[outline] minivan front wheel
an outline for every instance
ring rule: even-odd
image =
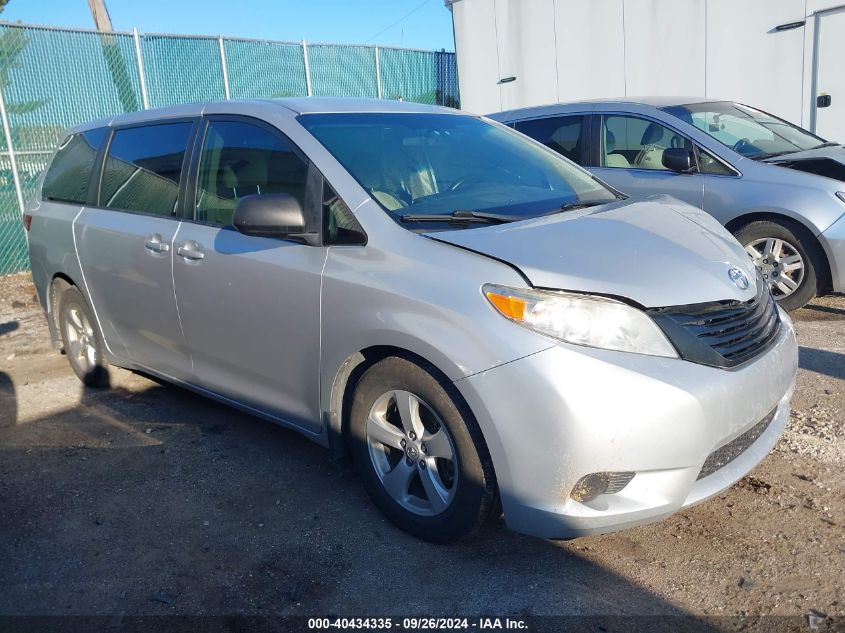
[[[491,460],[476,422],[451,385],[406,358],[390,357],[375,364],[364,373],[357,385],[350,413],[350,430],[351,451],[367,491],[376,504],[392,522],[402,529],[424,540],[441,543],[453,542],[472,534],[488,517],[495,504],[496,487]]]
[[[808,230],[795,222],[784,220],[779,222],[765,221],[754,221],[740,228],[735,235],[753,261],[755,266],[768,284],[776,301],[787,311],[798,309],[813,299],[821,289],[820,276],[824,269],[823,256]]]
[[[105,358],[103,340],[95,321],[82,295],[76,287],[70,286],[63,291],[59,300],[58,320],[64,351],[74,372],[85,385],[91,387],[104,387],[109,385],[109,375]]]

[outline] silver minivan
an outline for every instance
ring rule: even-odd
[[[385,101],[304,98],[199,104],[130,114],[73,128],[64,135],[25,214],[34,280],[55,341],[86,386],[108,386],[110,365],[140,370],[299,431],[339,455],[350,452],[370,496],[392,522],[418,537],[438,542],[457,541],[502,512],[510,528],[538,536],[559,538],[608,531],[652,521],[709,498],[735,482],[767,455],[786,425],[798,356],[793,327],[738,242],[709,215],[669,197],[634,202],[544,146],[500,124],[450,109]]]
[[[831,290],[845,292],[845,147],[820,137],[760,110],[735,102],[686,97],[613,99],[527,108],[489,115],[496,120],[503,121],[585,167],[611,185],[637,198],[666,193],[707,211],[729,229],[744,246],[780,304],[789,311],[801,307],[817,295]]]

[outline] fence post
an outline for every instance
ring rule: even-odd
[[[301,45],[302,45],[306,82],[307,96],[312,96],[312,88],[310,67],[306,42],[303,38]]]
[[[0,117],[2,120],[3,131],[5,136],[14,185],[21,215],[23,215],[25,207],[25,203],[22,190],[12,138],[9,120],[2,88],[0,86]]]
[[[375,62],[376,73],[377,91],[377,98],[380,99],[382,98],[382,88],[380,68],[380,59],[379,46],[374,46]]]
[[[222,35],[218,37],[220,58],[221,58],[222,73],[224,85],[224,93],[226,101],[231,99],[230,92],[229,79],[226,55],[225,54],[224,41]]]
[[[137,28],[133,28],[133,34],[137,61],[140,85],[142,97],[142,101],[144,109],[149,109],[149,100],[146,85],[146,81],[143,61],[139,34]]]

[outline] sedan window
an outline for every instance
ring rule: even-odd
[[[542,143],[568,159],[579,164],[583,164],[582,158],[583,146],[582,138],[583,120],[581,115],[552,117],[516,122],[515,127],[518,131]]]
[[[658,170],[667,170],[662,161],[664,150],[668,148],[677,148],[694,149],[691,141],[671,129],[656,122],[638,117],[623,115],[612,115],[603,117],[601,141],[602,145],[602,166],[614,168],[628,168]]]

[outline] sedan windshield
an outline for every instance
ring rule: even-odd
[[[612,201],[618,196],[582,169],[508,128],[469,115],[404,113],[302,114],[298,119],[334,156],[382,207],[396,220],[416,230],[430,230],[431,225],[449,225],[442,228],[467,228],[515,220]]]
[[[815,148],[825,145],[825,141],[805,130],[764,112],[734,102],[709,102],[667,107],[665,111],[695,126],[723,144],[748,157],[759,159]]]

